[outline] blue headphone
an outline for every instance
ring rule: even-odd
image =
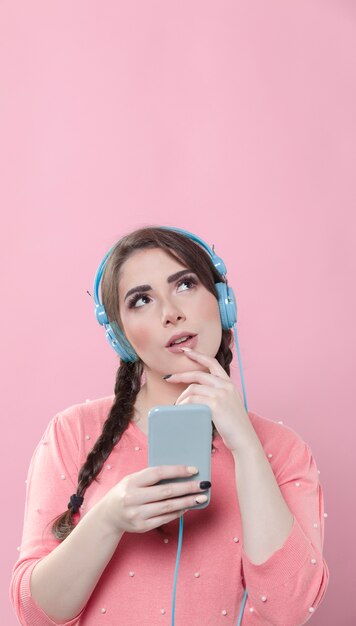
[[[218,300],[221,321],[223,330],[233,328],[239,364],[244,400],[244,405],[247,412],[247,403],[236,328],[237,316],[237,309],[235,297],[232,288],[228,286],[225,277],[227,270],[224,261],[214,253],[214,245],[212,249],[200,238],[188,231],[179,228],[160,226],[159,228],[166,229],[178,232],[198,243],[208,252],[215,267],[223,280],[215,284]],[[121,358],[124,362],[136,362],[139,358],[136,352],[121,330],[116,321],[109,322],[105,308],[99,299],[99,286],[106,263],[114,247],[114,245],[104,257],[101,262],[96,273],[94,281],[94,290],[95,312],[96,318],[99,324],[104,326],[106,330],[106,336],[110,344],[115,351]],[[248,593],[245,589],[237,626],[240,626]],[[178,549],[178,559],[179,561],[182,540],[183,516],[180,519]],[[177,571],[176,567],[174,582],[174,598],[173,605],[172,626],[174,626],[174,611]]]
[[[139,357],[134,349],[121,330],[116,321],[109,322],[104,306],[99,299],[99,286],[106,263],[113,249],[114,245],[105,256],[101,262],[95,276],[94,285],[94,290],[95,312],[96,318],[100,325],[104,325],[106,332],[106,337],[112,347],[119,355],[124,362],[132,362],[137,361]],[[218,301],[222,326],[223,329],[229,329],[233,327],[237,320],[237,310],[235,297],[232,288],[227,285],[227,281],[215,283],[215,285],[218,297]],[[224,261],[201,239],[188,231],[177,228],[160,226],[159,228],[172,230],[180,233],[199,243],[209,254],[215,267],[223,279],[227,271]]]

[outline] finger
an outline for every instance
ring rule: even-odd
[[[206,397],[210,397],[212,398],[216,397],[216,393],[214,389],[210,387],[203,385],[195,384],[191,384],[177,399],[175,405],[179,404],[182,400],[191,395],[198,395]]]
[[[216,387],[224,387],[225,382],[220,376],[209,373],[203,372],[199,370],[193,370],[195,371],[180,372],[172,374],[169,378],[165,379],[167,383],[172,381],[176,383],[181,382],[196,382]]]
[[[180,498],[158,502],[149,503],[144,505],[142,515],[145,520],[161,520],[161,525],[166,523],[175,518],[180,516],[187,510],[197,505],[196,496],[187,496]]]
[[[196,499],[198,497],[196,493],[195,495],[188,495],[178,498],[167,499],[155,502],[150,502],[142,505],[142,517],[147,520],[153,516],[164,515],[172,515],[177,511],[181,511],[188,508],[193,507],[198,503]],[[205,496],[207,500],[206,494],[200,493],[200,497]]]
[[[205,404],[213,411],[212,407],[210,405],[210,400],[211,399],[206,396],[195,395],[191,395],[186,398],[176,403],[180,406],[182,404],[191,404],[189,403],[196,404]]]
[[[201,480],[195,480],[183,479],[176,482],[171,482],[160,485],[156,485],[148,487],[142,490],[145,492],[145,502],[152,503],[159,501],[178,497],[191,494],[197,494],[207,490],[207,488],[204,489],[200,488],[200,484]]]
[[[161,480],[165,479],[182,477],[183,478],[190,477],[194,474],[189,471],[185,465],[159,465],[145,468],[137,473],[136,474],[135,484],[139,487],[154,485]]]
[[[228,374],[220,364],[215,358],[192,349],[182,347],[181,350],[185,352],[186,356],[188,356],[196,360],[204,365],[209,369],[211,373],[224,378],[229,378]]]
[[[186,513],[187,509],[181,509],[183,510],[178,510],[173,513],[169,515],[161,515],[154,517],[146,518],[146,522],[147,526],[144,532],[151,530],[168,523],[180,517],[185,513]]]

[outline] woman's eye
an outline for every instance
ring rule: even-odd
[[[185,283],[186,284],[196,284],[196,281],[191,278],[192,279],[185,279],[179,282],[178,285],[179,286]]]
[[[129,302],[129,308],[141,308],[135,306],[138,301],[142,299],[148,299],[148,296],[144,294],[136,294]]]
[[[143,305],[137,306],[136,307],[136,303],[140,300],[145,300],[143,299],[149,300],[149,296],[147,294],[141,293],[137,293],[129,302],[129,308],[141,308],[142,306]],[[193,286],[197,284],[197,280],[192,276],[191,276],[182,280],[177,283],[177,287],[179,287],[184,284],[190,285],[194,285]],[[186,288],[185,290],[182,291],[186,291]]]

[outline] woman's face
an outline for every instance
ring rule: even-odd
[[[124,333],[147,368],[161,374],[200,369],[210,371],[190,359],[182,352],[172,353],[165,347],[171,336],[180,333],[197,334],[196,351],[215,357],[220,345],[222,336],[222,328],[217,298],[203,285],[196,274],[188,269],[184,264],[177,261],[160,248],[139,250],[132,253],[122,266],[119,284],[119,307]],[[186,269],[186,274],[168,282],[169,276]],[[151,286],[134,293],[127,293],[141,285]]]

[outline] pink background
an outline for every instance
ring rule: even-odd
[[[2,592],[8,597],[9,580],[21,539],[27,470],[33,451],[51,417],[69,405],[112,393],[118,361],[94,315],[93,302],[88,296],[98,264],[111,245],[128,230],[151,224],[171,225],[189,229],[207,241],[225,261],[238,304],[238,332],[249,409],[293,427],[310,445],[319,467],[326,512],[325,554],[331,577],[327,594],[311,620],[314,626],[355,625],[355,522],[354,407],[355,319],[356,5],[350,0],[281,2],[246,1],[113,2],[62,2],[2,0],[0,10],[1,152],[0,156],[2,305],[1,348],[3,359],[1,475],[2,519]],[[14,626],[17,622],[9,600],[1,601],[1,624]],[[232,374],[241,391],[237,359],[233,359]]]

